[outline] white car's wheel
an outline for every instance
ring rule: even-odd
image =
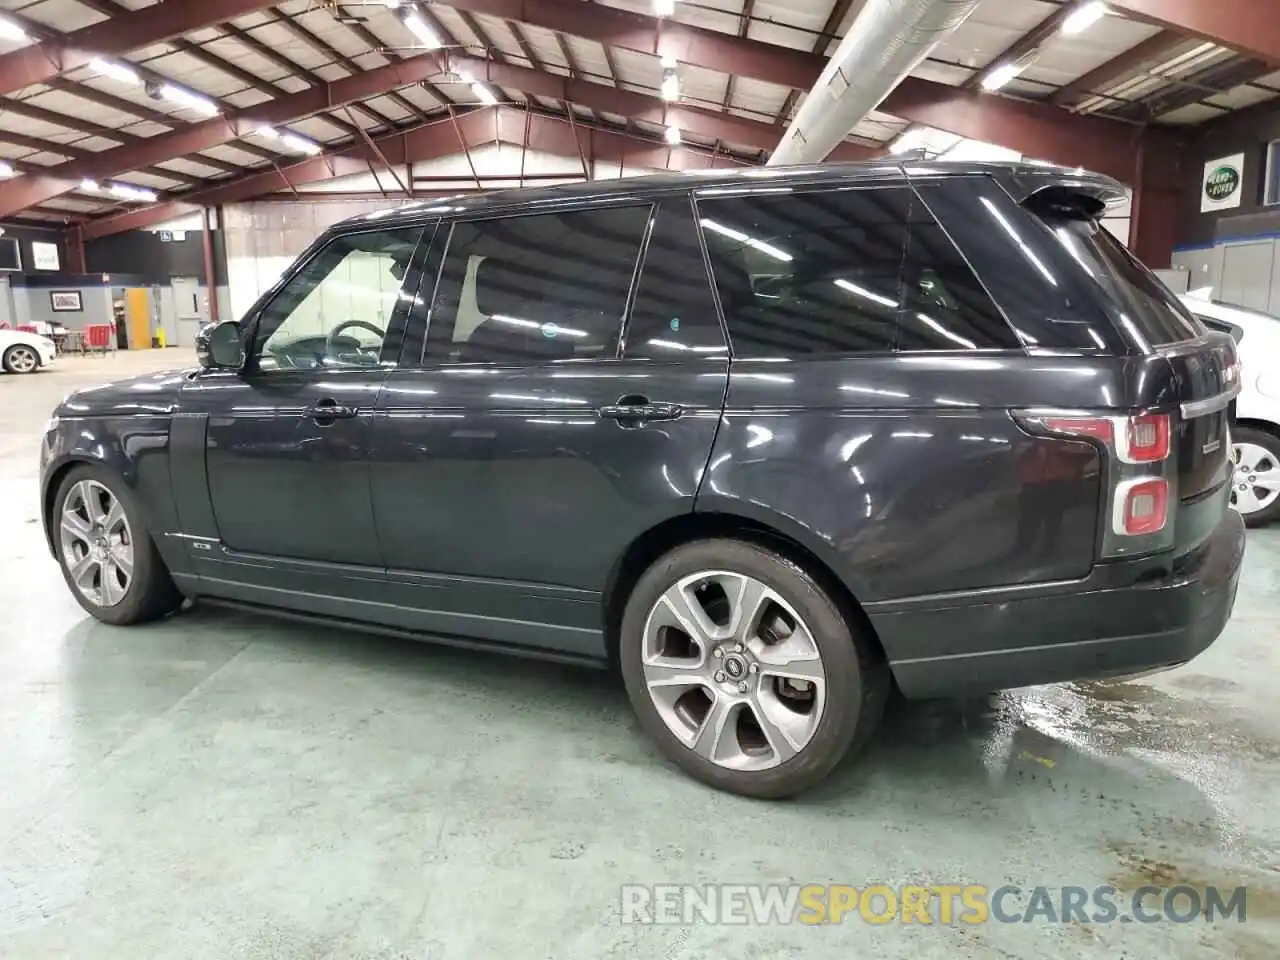
[[[16,374],[33,372],[39,368],[40,364],[39,354],[35,348],[26,344],[16,344],[9,347],[3,354],[3,367],[7,372]]]
[[[1233,431],[1233,456],[1235,468],[1232,480],[1231,504],[1243,517],[1248,526],[1262,526],[1280,518],[1280,436],[1252,427],[1236,427]]]

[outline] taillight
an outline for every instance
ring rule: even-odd
[[[1113,529],[1116,534],[1127,536],[1146,536],[1157,533],[1163,529],[1167,521],[1169,492],[1169,482],[1164,479],[1139,478],[1122,482],[1117,486],[1113,516]]]
[[[1173,423],[1169,414],[1159,413],[1124,416],[1028,411],[1015,412],[1016,421],[1034,433],[1091,442],[1106,452],[1106,515],[1111,521],[1102,534],[1102,556],[1111,557],[1159,550],[1171,545],[1173,533],[1170,523],[1170,504],[1175,494],[1176,473],[1172,445]]]
[[[1165,413],[1128,418],[1123,429],[1117,432],[1117,454],[1125,463],[1149,463],[1163,461],[1169,456],[1171,434],[1170,417]]]

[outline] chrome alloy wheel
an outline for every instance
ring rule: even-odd
[[[819,650],[807,625],[775,591],[753,577],[725,571],[704,571],[684,577],[658,598],[645,621],[641,664],[650,698],[670,731],[687,747],[717,766],[743,771],[765,770],[785,762],[805,748],[818,728],[825,704],[826,678]]]
[[[1280,495],[1280,463],[1275,455],[1260,445],[1249,443],[1237,443],[1232,446],[1235,466],[1232,481],[1231,504],[1243,515],[1256,513],[1271,506]]]
[[[86,599],[100,607],[112,607],[123,600],[132,580],[134,567],[134,542],[129,524],[119,500],[103,484],[87,479],[75,484],[68,493],[63,503],[60,532],[62,561],[73,584]]]
[[[11,348],[7,356],[10,367],[16,373],[29,373],[35,370],[39,364],[39,360],[35,350],[28,346],[20,345]]]

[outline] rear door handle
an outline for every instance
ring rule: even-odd
[[[325,421],[330,422],[337,419],[348,419],[357,416],[357,409],[350,406],[339,404],[331,398],[325,398],[317,401],[303,412],[303,416],[313,419],[319,422]]]
[[[639,422],[648,421],[668,421],[677,419],[683,415],[684,409],[680,404],[643,401],[645,402],[620,403],[602,406],[598,410],[598,414],[603,418],[621,421]]]

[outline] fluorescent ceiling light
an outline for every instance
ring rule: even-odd
[[[679,145],[682,141],[682,137],[680,129],[673,125],[666,126],[664,137],[667,144],[672,145]]]
[[[436,49],[442,46],[441,40],[434,30],[426,22],[418,12],[410,11],[403,18],[402,23],[429,49]]]
[[[674,12],[675,4],[675,0],[654,0],[653,4],[654,14],[660,17],[671,16]]]
[[[97,181],[85,178],[81,182],[78,188],[82,191],[91,192],[97,192],[99,189],[99,185]]]
[[[9,178],[14,176],[18,173],[11,164],[5,161],[0,160],[0,178]]]
[[[312,141],[292,133],[287,132],[280,135],[280,142],[284,145],[299,152],[311,155],[316,155],[322,152],[322,146]]]
[[[988,91],[996,91],[1002,88],[1023,72],[1026,66],[1016,63],[1004,63],[991,70],[981,81],[981,86]]]
[[[792,255],[772,245],[710,219],[702,218],[700,222],[704,228],[720,234],[784,262],[789,262],[793,260]]]
[[[663,99],[669,102],[677,101],[680,96],[679,76],[674,69],[669,69],[664,74],[661,86],[661,95]]]
[[[897,301],[890,299],[844,279],[836,279],[834,285],[854,295],[889,308],[897,308],[899,305]]]
[[[488,87],[481,83],[477,82],[471,82],[471,91],[484,103],[488,105],[497,105],[498,99]]]
[[[1069,36],[1080,34],[1107,15],[1108,11],[1107,5],[1099,0],[1090,0],[1081,5],[1066,17],[1060,28],[1062,33]]]
[[[661,66],[665,69],[675,69],[678,65],[676,57],[670,53],[665,53],[660,57]]]
[[[0,38],[16,41],[22,41],[28,39],[28,35],[24,29],[16,22],[7,18],[0,17]]]
[[[152,191],[144,188],[126,184],[111,184],[108,190],[111,194],[122,199],[154,202],[158,196]]]
[[[99,74],[127,84],[136,85],[142,82],[138,73],[129,67],[120,63],[99,58],[94,58],[89,65],[92,70]]]
[[[207,98],[178,86],[166,83],[160,89],[160,95],[165,99],[208,116],[213,116],[219,113],[219,107],[212,101]]]
[[[274,128],[270,126],[263,126],[257,129],[256,133],[269,139],[277,139],[279,136],[279,132]]]

